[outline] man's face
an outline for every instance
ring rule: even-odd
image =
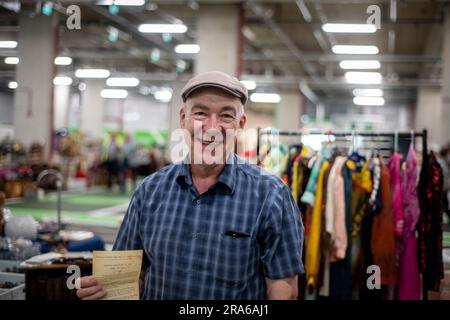
[[[180,111],[180,124],[181,128],[186,129],[188,133],[187,139],[192,155],[191,159],[192,163],[214,164],[225,163],[227,156],[227,152],[233,152],[235,139],[239,129],[243,129],[246,123],[246,119],[240,99],[220,89],[211,87],[197,89],[187,100],[184,107]]]

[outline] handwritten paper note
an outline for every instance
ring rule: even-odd
[[[139,279],[141,268],[143,250],[129,250],[125,251],[93,251],[93,275],[102,286],[107,293],[105,300],[139,300]]]

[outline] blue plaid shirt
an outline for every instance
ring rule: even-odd
[[[200,195],[193,184],[188,163],[169,165],[144,179],[134,193],[114,246],[114,250],[144,249],[145,286],[140,299],[267,299],[265,277],[272,279],[284,278],[303,273],[302,254],[304,231],[299,211],[289,189],[279,178],[269,174],[255,165],[248,164],[233,154],[233,164],[227,164],[220,175],[218,182],[206,192]]]

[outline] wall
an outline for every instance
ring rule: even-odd
[[[152,96],[146,96],[130,93],[126,100],[118,99],[104,99],[104,127],[110,129],[116,130],[122,128],[126,131],[132,132],[138,130],[168,130],[168,107],[167,103],[161,103],[153,99]]]
[[[390,132],[395,130],[402,131],[408,131],[414,128],[413,116],[414,108],[408,105],[404,105],[366,106],[358,106],[353,105],[349,106],[326,106],[326,116],[332,123],[332,129],[339,130],[351,130],[353,125],[355,125],[357,131],[368,131],[366,130],[377,132]]]
[[[443,146],[448,141],[445,137],[445,128],[442,128],[442,122],[441,117],[443,112],[442,107],[442,101],[441,90],[436,88],[420,88],[418,91],[418,95],[415,119],[415,126],[416,130],[421,130],[424,128],[428,129],[428,139],[430,147],[436,150]]]
[[[14,109],[13,108],[13,101],[14,97],[12,93],[10,92],[0,92],[0,124],[12,124],[13,122]]]

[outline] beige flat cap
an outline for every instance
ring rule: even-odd
[[[183,88],[181,93],[183,101],[185,103],[189,96],[196,90],[203,87],[216,87],[224,90],[239,98],[244,106],[248,99],[248,92],[246,88],[238,79],[223,72],[217,71],[210,71],[208,72],[200,73],[189,80]]]

